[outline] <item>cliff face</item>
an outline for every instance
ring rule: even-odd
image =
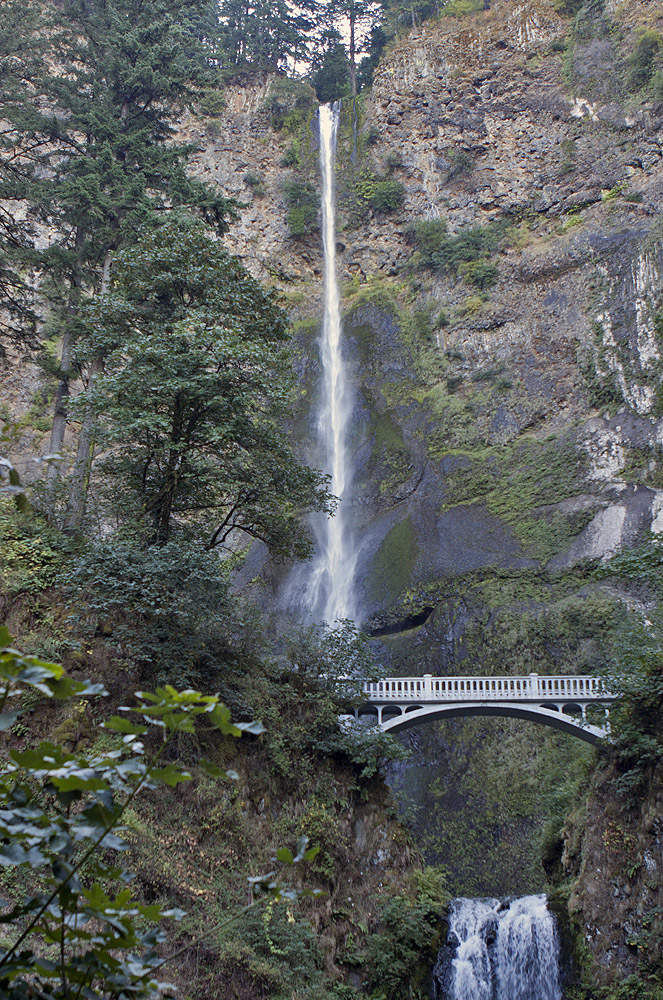
[[[348,110],[339,153],[339,201],[344,224],[339,236],[346,295],[348,340],[360,389],[356,410],[356,521],[363,545],[359,585],[366,619],[408,617],[393,609],[408,588],[491,567],[567,571],[589,559],[606,558],[661,524],[661,402],[659,390],[662,251],[657,210],[663,191],[660,107],[626,88],[630,62],[640,29],[661,27],[662,14],[649,3],[586,5],[575,24],[557,13],[551,0],[498,0],[486,14],[428,24],[391,48],[376,73],[373,91],[360,110],[358,157],[353,157]],[[316,233],[298,240],[288,236],[284,183],[315,176],[315,122],[298,129],[296,165],[284,168],[293,135],[272,130],[265,106],[270,80],[228,91],[226,110],[213,120],[190,122],[185,131],[202,145],[195,168],[246,204],[228,242],[259,276],[280,285],[304,332],[313,335],[320,302],[320,253]],[[497,270],[492,287],[478,287],[470,269],[437,273],[419,265],[410,231],[416,221],[444,218],[452,236],[474,228],[495,234],[496,246],[483,254]],[[366,187],[385,177],[404,185],[403,205],[388,214],[371,209]],[[304,378],[313,378],[316,367],[305,336]],[[398,573],[391,572],[405,543],[411,555]]]
[[[637,805],[629,806],[615,801],[610,773],[600,772],[594,778],[586,803],[570,819],[565,832],[565,846],[562,861],[564,873],[574,879],[568,906],[570,914],[580,933],[579,957],[591,982],[608,983],[617,975],[622,979],[634,973],[656,969],[660,961],[660,944],[662,932],[663,812],[663,774],[660,768],[651,777],[649,791]]]

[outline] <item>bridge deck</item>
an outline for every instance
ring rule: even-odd
[[[483,702],[488,700],[521,702],[528,701],[566,701],[603,703],[613,701],[615,697],[603,689],[601,678],[586,676],[539,675],[533,673],[523,676],[486,677],[472,676],[437,677],[433,676],[384,678],[378,681],[365,683],[364,689],[368,702],[375,705],[414,701],[425,703],[438,702]]]

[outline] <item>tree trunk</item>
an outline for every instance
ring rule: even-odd
[[[67,421],[68,403],[70,388],[70,378],[71,350],[73,343],[72,324],[80,304],[82,281],[81,268],[77,262],[70,280],[70,288],[66,312],[66,328],[62,340],[60,362],[60,376],[56,394],[53,420],[49,448],[49,454],[62,454]],[[49,490],[52,494],[59,472],[56,462],[47,463],[46,479]],[[83,240],[82,232],[78,230],[76,236],[76,249],[80,250]],[[51,497],[48,504],[52,507],[55,498]]]
[[[92,463],[96,437],[97,421],[94,406],[89,404],[85,409],[79,437],[77,453],[72,478],[72,484],[63,527],[63,531],[68,534],[73,534],[80,530],[85,512]],[[111,254],[107,251],[104,261],[100,293],[101,297],[105,296],[108,292],[110,280]],[[89,388],[91,389],[97,376],[103,372],[103,358],[93,358],[90,368],[89,379]]]
[[[355,21],[354,4],[350,9],[350,44],[349,48],[350,62],[350,71],[351,93],[352,97],[356,98],[357,94],[356,63]]]
[[[154,509],[154,528],[153,543],[163,545],[168,542],[170,535],[173,506],[179,483],[180,465],[182,460],[177,448],[182,438],[183,426],[183,411],[181,398],[178,393],[175,399],[171,428],[171,447],[168,458],[165,483]]]

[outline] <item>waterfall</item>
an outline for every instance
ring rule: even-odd
[[[548,910],[545,895],[533,895],[512,900],[482,899],[456,899],[451,903],[447,944],[441,950],[433,974],[433,1000],[561,1000],[558,938],[554,919]]]
[[[334,518],[316,519],[313,524],[316,546],[316,553],[306,588],[305,603],[314,616],[330,623],[338,619],[353,618],[355,614],[354,591],[355,553],[350,534],[346,509],[351,475],[347,441],[352,409],[352,395],[348,383],[342,347],[342,330],[340,302],[336,272],[336,237],[334,183],[336,140],[340,111],[340,103],[322,106],[319,111],[320,163],[322,182],[322,222],[324,261],[324,316],[320,341],[322,373],[322,386],[317,423],[317,438],[320,465],[331,475],[330,491],[340,500]]]

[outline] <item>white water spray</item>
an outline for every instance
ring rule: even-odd
[[[320,344],[323,379],[318,424],[318,438],[320,462],[331,475],[330,491],[340,499],[335,517],[314,523],[317,551],[307,589],[306,603],[314,616],[330,622],[355,616],[354,579],[356,558],[347,517],[348,491],[351,479],[347,442],[352,409],[352,395],[348,383],[342,349],[342,329],[340,303],[336,272],[336,251],[334,177],[336,140],[341,104],[320,106],[319,116],[324,264],[324,318]]]
[[[435,991],[435,996],[449,1000],[561,1000],[558,955],[559,950],[555,922],[547,908],[545,895],[532,895],[506,902],[495,899],[457,899],[452,902],[449,920],[449,938],[457,943],[455,953]]]

